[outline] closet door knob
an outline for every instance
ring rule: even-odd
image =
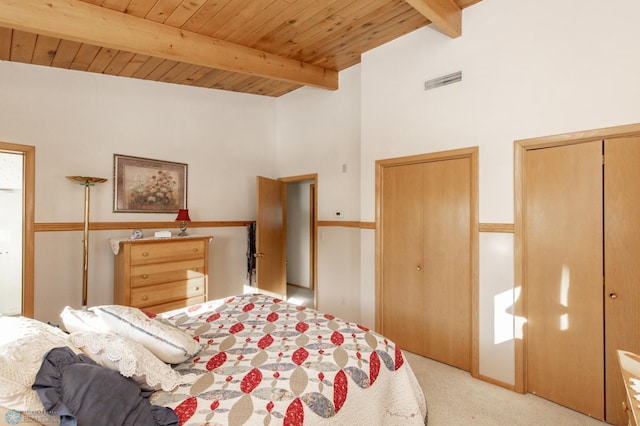
[[[422,267],[421,269],[421,266],[417,266],[416,269],[417,271],[421,271]]]
[[[615,299],[617,298],[617,294],[612,292],[612,293],[609,294],[609,296],[611,299]]]

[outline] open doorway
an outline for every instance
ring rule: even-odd
[[[275,179],[258,176],[256,181],[257,189],[257,204],[254,252],[256,277],[255,287],[261,292],[283,298],[293,303],[312,308],[316,308],[317,289],[317,175],[314,174]]]
[[[33,285],[34,279],[33,264],[34,236],[33,231],[35,147],[19,145],[0,142],[0,203],[3,207],[0,211],[0,314],[7,315],[16,315],[33,316]]]
[[[22,203],[23,193],[23,158],[22,153],[0,152],[0,203],[3,207],[0,212],[0,313],[4,315],[20,315],[22,308],[22,247],[23,207]]]
[[[290,302],[311,308],[315,308],[315,249],[316,245],[315,238],[315,224],[316,184],[314,179],[286,181],[286,270],[287,298]]]

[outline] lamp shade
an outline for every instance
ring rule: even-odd
[[[190,221],[190,219],[188,209],[179,209],[178,214],[178,215],[175,220],[176,221]]]

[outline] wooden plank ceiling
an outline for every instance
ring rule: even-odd
[[[338,72],[359,63],[362,53],[431,23],[451,38],[461,35],[461,10],[481,0],[160,0],[0,0],[0,60],[10,61],[125,77],[277,97],[306,85],[336,90],[338,83]]]

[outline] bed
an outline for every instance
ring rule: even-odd
[[[136,397],[153,408],[161,407],[177,417],[178,425],[310,425],[347,424],[422,425],[427,423],[427,407],[422,391],[400,348],[391,341],[367,328],[318,311],[290,304],[278,299],[258,294],[246,294],[208,302],[156,315],[133,308],[111,305],[95,307],[85,312],[66,307],[61,316],[67,333],[30,319],[28,330],[19,330],[22,341],[6,344],[5,329],[17,327],[2,325],[4,346],[0,346],[1,374],[7,374],[7,363],[17,359],[26,370],[20,395],[17,377],[0,377],[0,401],[5,419],[20,417],[21,425],[30,419],[39,424],[57,424],[60,419],[59,405],[43,405],[40,393],[59,391],[60,383],[73,382],[63,377],[44,377],[45,365],[55,364],[49,357],[63,346],[68,350],[63,356],[98,365],[94,369],[100,374],[118,372],[116,379],[136,382]],[[81,404],[91,417],[93,408],[109,398],[100,392],[106,379],[102,377],[91,386],[85,372],[80,381],[84,392],[96,391],[97,397]],[[77,394],[78,390],[66,389],[69,395]],[[121,393],[112,389],[110,395]],[[43,338],[42,330],[50,334]]]

